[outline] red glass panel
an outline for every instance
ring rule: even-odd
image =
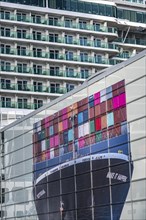
[[[95,122],[95,126],[96,130],[97,131],[101,130],[101,118],[96,118]]]

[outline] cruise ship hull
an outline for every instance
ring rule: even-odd
[[[128,156],[120,154],[106,153],[108,154],[97,154],[76,159],[62,164],[52,168],[37,179],[34,185],[34,195],[36,208],[39,220],[106,220],[119,220],[121,215],[122,210],[129,190],[131,177],[133,169],[133,164],[129,161]]]

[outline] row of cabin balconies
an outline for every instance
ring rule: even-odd
[[[131,44],[132,46],[135,45],[140,46],[144,46],[146,49],[146,37],[145,39],[135,38],[126,38],[125,40],[122,38],[118,38],[114,41],[118,44],[119,43],[125,44],[123,45],[129,44],[127,45]]]
[[[60,87],[62,86],[57,87],[51,86],[44,86],[43,83],[42,83],[35,85],[30,84],[26,83],[27,84],[22,83],[24,84],[20,84],[17,82],[18,83],[13,83],[9,82],[11,83],[0,83],[0,90],[5,90],[5,93],[7,89],[9,93],[10,92],[15,91],[28,92],[30,94],[31,92],[36,93],[36,92],[39,93],[48,93],[46,94],[50,93],[63,94],[67,93],[67,88],[65,87]]]
[[[91,41],[91,37],[86,39],[85,39],[81,36],[78,37],[70,35],[66,35],[63,37],[58,34],[54,35],[53,37],[48,35],[49,34],[43,34],[40,32],[39,34],[35,33],[36,34],[31,33],[28,31],[20,33],[16,32],[18,31],[13,31],[9,28],[6,29],[2,28],[0,33],[1,39],[6,38],[8,38],[9,41],[11,37],[12,39],[12,40],[16,39],[19,41],[23,39],[25,40],[25,42],[29,41],[33,43],[33,41],[37,43],[37,44],[46,45],[47,42],[47,45],[62,46],[62,44],[66,44],[63,46],[70,47],[74,47],[72,46],[78,47],[79,45],[79,47],[83,46],[84,48],[86,45],[87,49],[91,49],[91,47],[93,47],[97,49],[100,49],[117,50],[118,53],[118,45],[119,43],[123,43],[126,47],[126,44],[131,44],[131,46],[135,45],[140,46],[146,46],[146,39],[134,38],[126,38],[125,40],[122,38],[118,38],[114,40],[116,42],[112,43],[109,43],[105,42],[100,38],[96,38],[94,37]]]
[[[89,73],[89,71],[85,71],[85,73],[79,72],[78,72],[73,69],[73,71],[61,70],[63,69],[53,70],[45,68],[37,68],[37,69],[33,67],[24,66],[20,67],[21,66],[7,65],[1,65],[0,68],[1,73],[4,72],[10,73],[9,72],[25,74],[26,75],[31,74],[31,76],[35,75],[46,76],[50,76],[50,78],[54,77],[73,78],[73,80],[77,78],[79,81],[79,79],[83,79],[83,81],[90,76]]]
[[[10,45],[9,47],[1,48],[0,52],[1,56],[1,57],[5,58],[9,57],[10,58],[16,59],[20,58],[24,60],[31,60],[29,59],[35,60],[46,61],[63,63],[66,62],[66,63],[70,63],[70,61],[74,64],[80,63],[78,64],[83,65],[89,65],[94,64],[98,66],[98,65],[104,68],[105,67],[109,67],[107,66],[112,65],[111,59],[106,58],[106,57],[99,54],[96,54],[90,55],[86,52],[80,52],[79,56],[76,52],[70,51],[65,51],[65,53],[60,53],[60,51],[58,50],[54,50],[47,52],[41,50],[43,49],[37,48],[33,49],[35,50],[26,49],[26,48],[22,46],[21,49],[12,48]]]
[[[12,108],[25,109],[29,109],[31,110],[40,108],[43,104],[44,103],[32,103],[29,101],[25,102],[27,101],[24,102],[20,101],[13,101],[9,100],[11,101],[0,101],[0,108]]]
[[[74,37],[72,37],[71,39],[70,34],[68,38],[66,37],[56,36],[58,37],[51,37],[46,34],[35,35],[35,36],[31,33],[24,33],[20,34],[16,32],[12,31],[3,31],[1,30],[1,39],[3,39],[2,37],[7,38],[12,38],[12,40],[17,39],[19,42],[21,38],[25,40],[25,42],[29,41],[33,43],[34,40],[37,44],[44,45],[49,45],[63,46],[62,44],[66,44],[64,46],[67,47],[86,47],[91,50],[91,47],[97,50],[102,49],[106,50],[107,49],[113,51],[111,50],[115,50],[112,52],[117,52],[118,54],[118,49],[117,45],[112,43],[108,43],[96,38],[92,40],[88,39],[82,39]],[[9,40],[11,39],[7,39]]]
[[[136,3],[139,4],[145,4],[145,0],[121,0],[129,3],[130,2],[136,4]]]
[[[2,12],[0,18],[2,22],[11,21],[13,21],[13,24],[22,23],[27,23],[31,25],[36,24],[37,24],[37,27],[42,27],[40,26],[47,27],[59,27],[65,29],[76,29],[73,31],[77,30],[97,32],[106,32],[112,34],[117,35],[117,28],[113,27],[107,27],[102,24],[94,22],[93,20],[86,21],[87,19],[86,17],[84,21],[84,17],[82,20],[75,18],[74,19],[59,17],[61,18],[53,17],[49,17],[47,18],[37,15],[34,17],[30,15],[27,15],[23,13],[19,13],[15,14],[11,12],[8,14],[4,14]],[[92,25],[91,23],[92,21]]]

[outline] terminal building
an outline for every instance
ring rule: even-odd
[[[130,0],[126,1],[118,0],[107,1],[85,0],[21,0],[0,0],[0,41],[1,46],[0,53],[1,60],[0,75],[0,128],[15,120],[23,116],[75,88],[82,83],[89,77],[102,70],[125,60],[146,49],[146,5],[144,0]]]
[[[92,74],[84,83],[68,93],[43,106],[0,130],[1,168],[1,219],[6,220],[75,220],[87,219],[92,220],[146,220],[146,117],[146,49],[140,53],[123,62],[100,71],[96,74]]]

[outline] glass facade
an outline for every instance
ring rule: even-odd
[[[71,11],[85,13],[100,15],[105,16],[112,17],[129,20],[129,21],[141,23],[146,23],[146,14],[145,12],[130,10],[119,8],[115,5],[101,4],[93,2],[88,1],[72,0],[59,0],[61,1],[55,0],[23,0],[22,2],[21,0],[21,4],[36,6],[41,7],[47,7],[51,8],[56,9]],[[19,0],[0,0],[0,1],[4,2],[8,2],[20,4],[20,2]]]
[[[20,4],[29,5],[41,7],[46,7],[46,0],[20,0],[22,1],[16,0],[0,0],[2,2],[6,2]]]
[[[112,73],[112,68],[107,70],[96,76],[90,78],[81,86],[67,94],[16,122],[6,127],[1,130],[1,198],[1,215],[2,219],[15,219],[44,220],[48,219],[63,220],[77,219],[116,220],[121,220],[125,219],[134,220],[138,219],[142,220],[146,220],[146,213],[145,209],[146,203],[146,126],[146,92],[145,88],[146,82],[146,56],[144,52],[133,59],[116,67]]]

